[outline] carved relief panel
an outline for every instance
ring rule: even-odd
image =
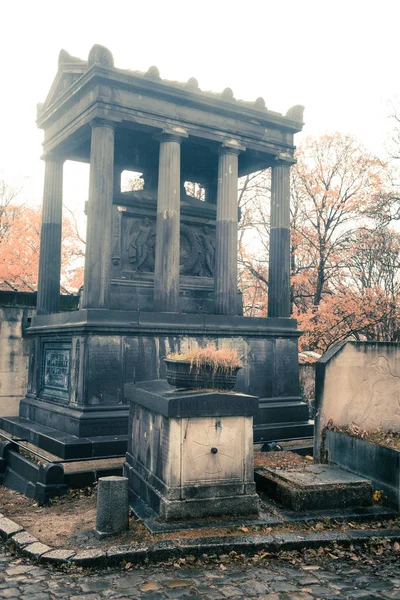
[[[154,273],[155,261],[156,231],[156,219],[151,217],[138,217],[130,214],[120,208],[119,212],[115,214],[113,224],[113,249],[112,260],[114,267],[118,267],[118,270],[131,273]],[[180,237],[180,267],[182,275],[205,277],[213,277],[215,261],[215,229],[211,226],[199,224],[187,225],[181,222]]]

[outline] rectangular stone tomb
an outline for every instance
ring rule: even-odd
[[[258,507],[258,497],[255,491],[253,464],[253,417],[258,408],[258,398],[244,394],[213,391],[178,391],[163,379],[125,385],[125,397],[130,401],[130,413],[127,456],[123,472],[129,479],[130,491],[145,502],[166,520],[196,518],[224,514],[228,515],[257,513]]]
[[[255,478],[258,489],[264,491],[272,498],[278,501],[286,507],[296,511],[319,510],[324,509],[368,506],[372,504],[372,496],[373,490],[371,482],[365,478],[359,477],[331,466],[318,464],[294,469],[282,470],[275,468],[260,468],[255,470]]]

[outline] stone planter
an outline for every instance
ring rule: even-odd
[[[400,510],[400,451],[393,448],[378,445],[362,439],[350,436],[346,434],[325,429],[324,434],[325,435],[322,457],[330,463],[334,463],[346,470],[369,479],[376,490],[383,490],[389,504]]]
[[[167,374],[166,378],[168,383],[179,388],[194,389],[206,389],[233,390],[236,382],[236,377],[238,372],[241,367],[227,370],[223,368],[218,368],[215,370],[209,366],[204,366],[198,367],[187,360],[182,360],[164,359],[167,369]]]

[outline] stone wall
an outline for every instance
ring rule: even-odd
[[[363,430],[379,430],[400,432],[400,343],[380,342],[343,342],[333,347],[325,353],[317,364],[316,375],[316,412],[314,456],[319,456],[323,430],[331,420],[334,425],[345,426],[353,425]]]
[[[25,330],[29,326],[31,317],[36,314],[36,293],[12,292],[0,291],[0,416],[9,416],[18,415],[19,400],[26,395],[28,379],[29,340],[25,335]],[[77,296],[61,296],[61,305],[66,310],[75,308],[77,304]]]
[[[35,314],[35,308],[31,307],[15,306],[0,306],[0,416],[18,415],[19,400],[25,395],[27,389],[28,373],[29,340],[23,337],[24,330],[28,324],[28,320]]]

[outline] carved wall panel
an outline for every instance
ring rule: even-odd
[[[400,371],[399,366],[400,350],[397,344],[383,343],[348,343],[342,350],[337,352],[327,363],[325,369],[322,397],[318,412],[321,430],[331,420],[338,425],[348,425],[353,424],[364,430],[371,429],[378,429],[400,431]]]
[[[148,217],[136,217],[120,212],[120,221],[116,215],[114,222],[114,239],[113,262],[115,266],[120,265],[120,269],[124,271],[143,273],[154,272],[155,260],[156,230],[156,219]],[[180,247],[181,275],[208,277],[214,277],[215,251],[215,228],[200,224],[188,225],[181,223]]]

